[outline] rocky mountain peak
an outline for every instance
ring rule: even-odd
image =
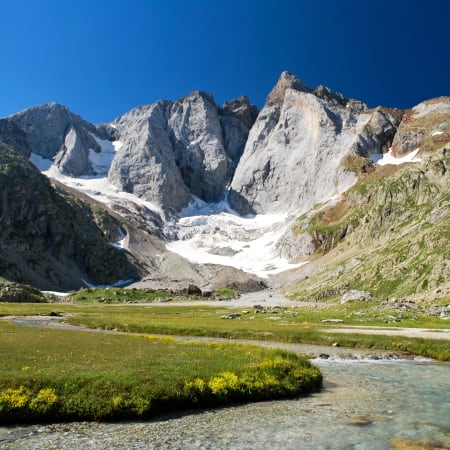
[[[315,88],[313,92],[317,97],[321,98],[330,104],[344,106],[344,107],[348,104],[348,99],[342,93],[335,92],[326,86],[320,85]]]
[[[240,97],[224,103],[222,109],[223,113],[226,114],[231,112],[233,114],[249,129],[253,126],[259,112],[257,106],[251,104],[249,98],[246,96],[240,96]]]
[[[70,111],[67,107],[57,103],[50,103],[29,108],[4,119],[9,122],[25,136],[28,150],[25,145],[16,145],[11,141],[7,141],[18,151],[28,156],[30,151],[46,159],[55,161],[60,169],[64,174],[73,176],[90,175],[95,174],[89,160],[89,151],[99,152],[101,150],[96,138],[100,132],[103,138],[113,135],[111,128],[99,126],[98,131],[96,127]]]
[[[390,145],[397,129],[400,118],[386,111],[368,110],[362,102],[351,103],[346,97],[324,86],[320,86],[313,91],[295,76],[287,72],[283,72],[251,130],[242,156],[233,178],[229,198],[232,208],[243,214],[259,214],[304,211],[346,190],[357,181],[359,175],[370,162],[370,155],[383,153]],[[356,166],[353,161],[360,161],[362,169]]]
[[[268,96],[266,101],[266,105],[269,106],[281,105],[283,102],[285,93],[287,89],[293,89],[297,91],[304,92],[311,92],[311,89],[302,81],[294,75],[287,71],[283,71],[277,83]]]
[[[214,98],[213,95],[207,92],[199,90],[194,90],[196,91],[193,91],[185,97],[184,97],[180,100],[174,103],[183,102],[187,102],[192,101],[197,99],[201,99],[205,101],[207,101],[213,105],[217,108],[218,108]]]

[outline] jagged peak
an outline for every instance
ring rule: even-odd
[[[328,87],[323,85],[319,85],[312,91],[316,96],[324,100],[328,103],[335,104],[342,106],[346,106],[348,102],[348,98],[342,94],[334,91]]]
[[[281,105],[283,102],[285,93],[287,89],[293,89],[297,91],[304,92],[308,92],[308,93],[312,91],[306,84],[293,74],[287,71],[283,71],[280,76],[275,86],[270,93],[266,100],[266,104],[270,106]]]
[[[217,105],[213,96],[213,95],[207,92],[199,90],[195,90],[190,93],[186,96],[179,100],[180,101],[184,101],[189,100],[193,98],[200,98],[209,102],[216,106],[218,106]]]
[[[227,108],[227,107],[232,109],[236,107],[245,106],[250,106],[250,102],[249,98],[245,95],[243,95],[238,97],[225,102],[224,101],[223,108]]]

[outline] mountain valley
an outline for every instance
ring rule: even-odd
[[[198,90],[177,101],[161,101],[136,108],[107,124],[91,124],[57,103],[34,107],[0,120],[1,239],[0,274],[5,283],[16,282],[51,291],[69,291],[85,286],[128,284],[132,287],[196,292],[206,296],[219,287],[232,286],[242,293],[281,285],[292,299],[310,301],[337,300],[350,290],[367,291],[380,302],[393,297],[444,301],[450,294],[450,226],[449,219],[450,97],[427,100],[408,111],[381,107],[373,108],[322,86],[312,89],[292,74],[284,71],[260,112],[245,96],[218,106],[211,95]]]

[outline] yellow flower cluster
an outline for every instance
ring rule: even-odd
[[[51,408],[58,400],[58,397],[51,388],[40,389],[36,396],[28,389],[21,385],[18,389],[9,388],[0,392],[0,414],[8,411],[22,409],[28,409],[32,412],[45,412]]]
[[[221,372],[218,377],[213,377],[208,383],[209,388],[213,394],[218,396],[225,395],[230,391],[232,392],[240,389],[240,383],[238,377],[234,373],[230,372]]]
[[[195,402],[214,398],[223,400],[231,398],[237,400],[244,398],[270,398],[274,396],[299,394],[306,388],[313,383],[316,378],[321,376],[317,368],[309,367],[296,367],[293,361],[282,357],[276,357],[253,366],[239,376],[232,372],[224,371],[213,377],[208,381],[199,378],[186,382],[183,387],[184,396]]]

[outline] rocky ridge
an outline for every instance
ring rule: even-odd
[[[234,175],[229,198],[231,207],[243,214],[260,214],[290,212],[306,212],[314,206],[344,192],[357,181],[357,177],[370,163],[369,158],[373,154],[386,152],[391,143],[399,123],[401,115],[384,108],[369,110],[363,105],[356,106],[340,94],[334,93],[328,88],[320,87],[313,91],[291,74],[284,72],[269,96],[251,131],[242,157]]]
[[[242,153],[250,129],[257,115],[257,109],[249,103],[248,98],[242,97],[227,103],[221,109],[217,106],[212,96],[203,92],[196,91],[184,98],[174,102],[161,101],[154,104],[137,108],[112,122],[119,132],[122,146],[114,159],[109,172],[109,180],[121,189],[153,202],[166,210],[174,209],[179,210],[187,206],[194,196],[208,202],[217,202],[222,198]]]

